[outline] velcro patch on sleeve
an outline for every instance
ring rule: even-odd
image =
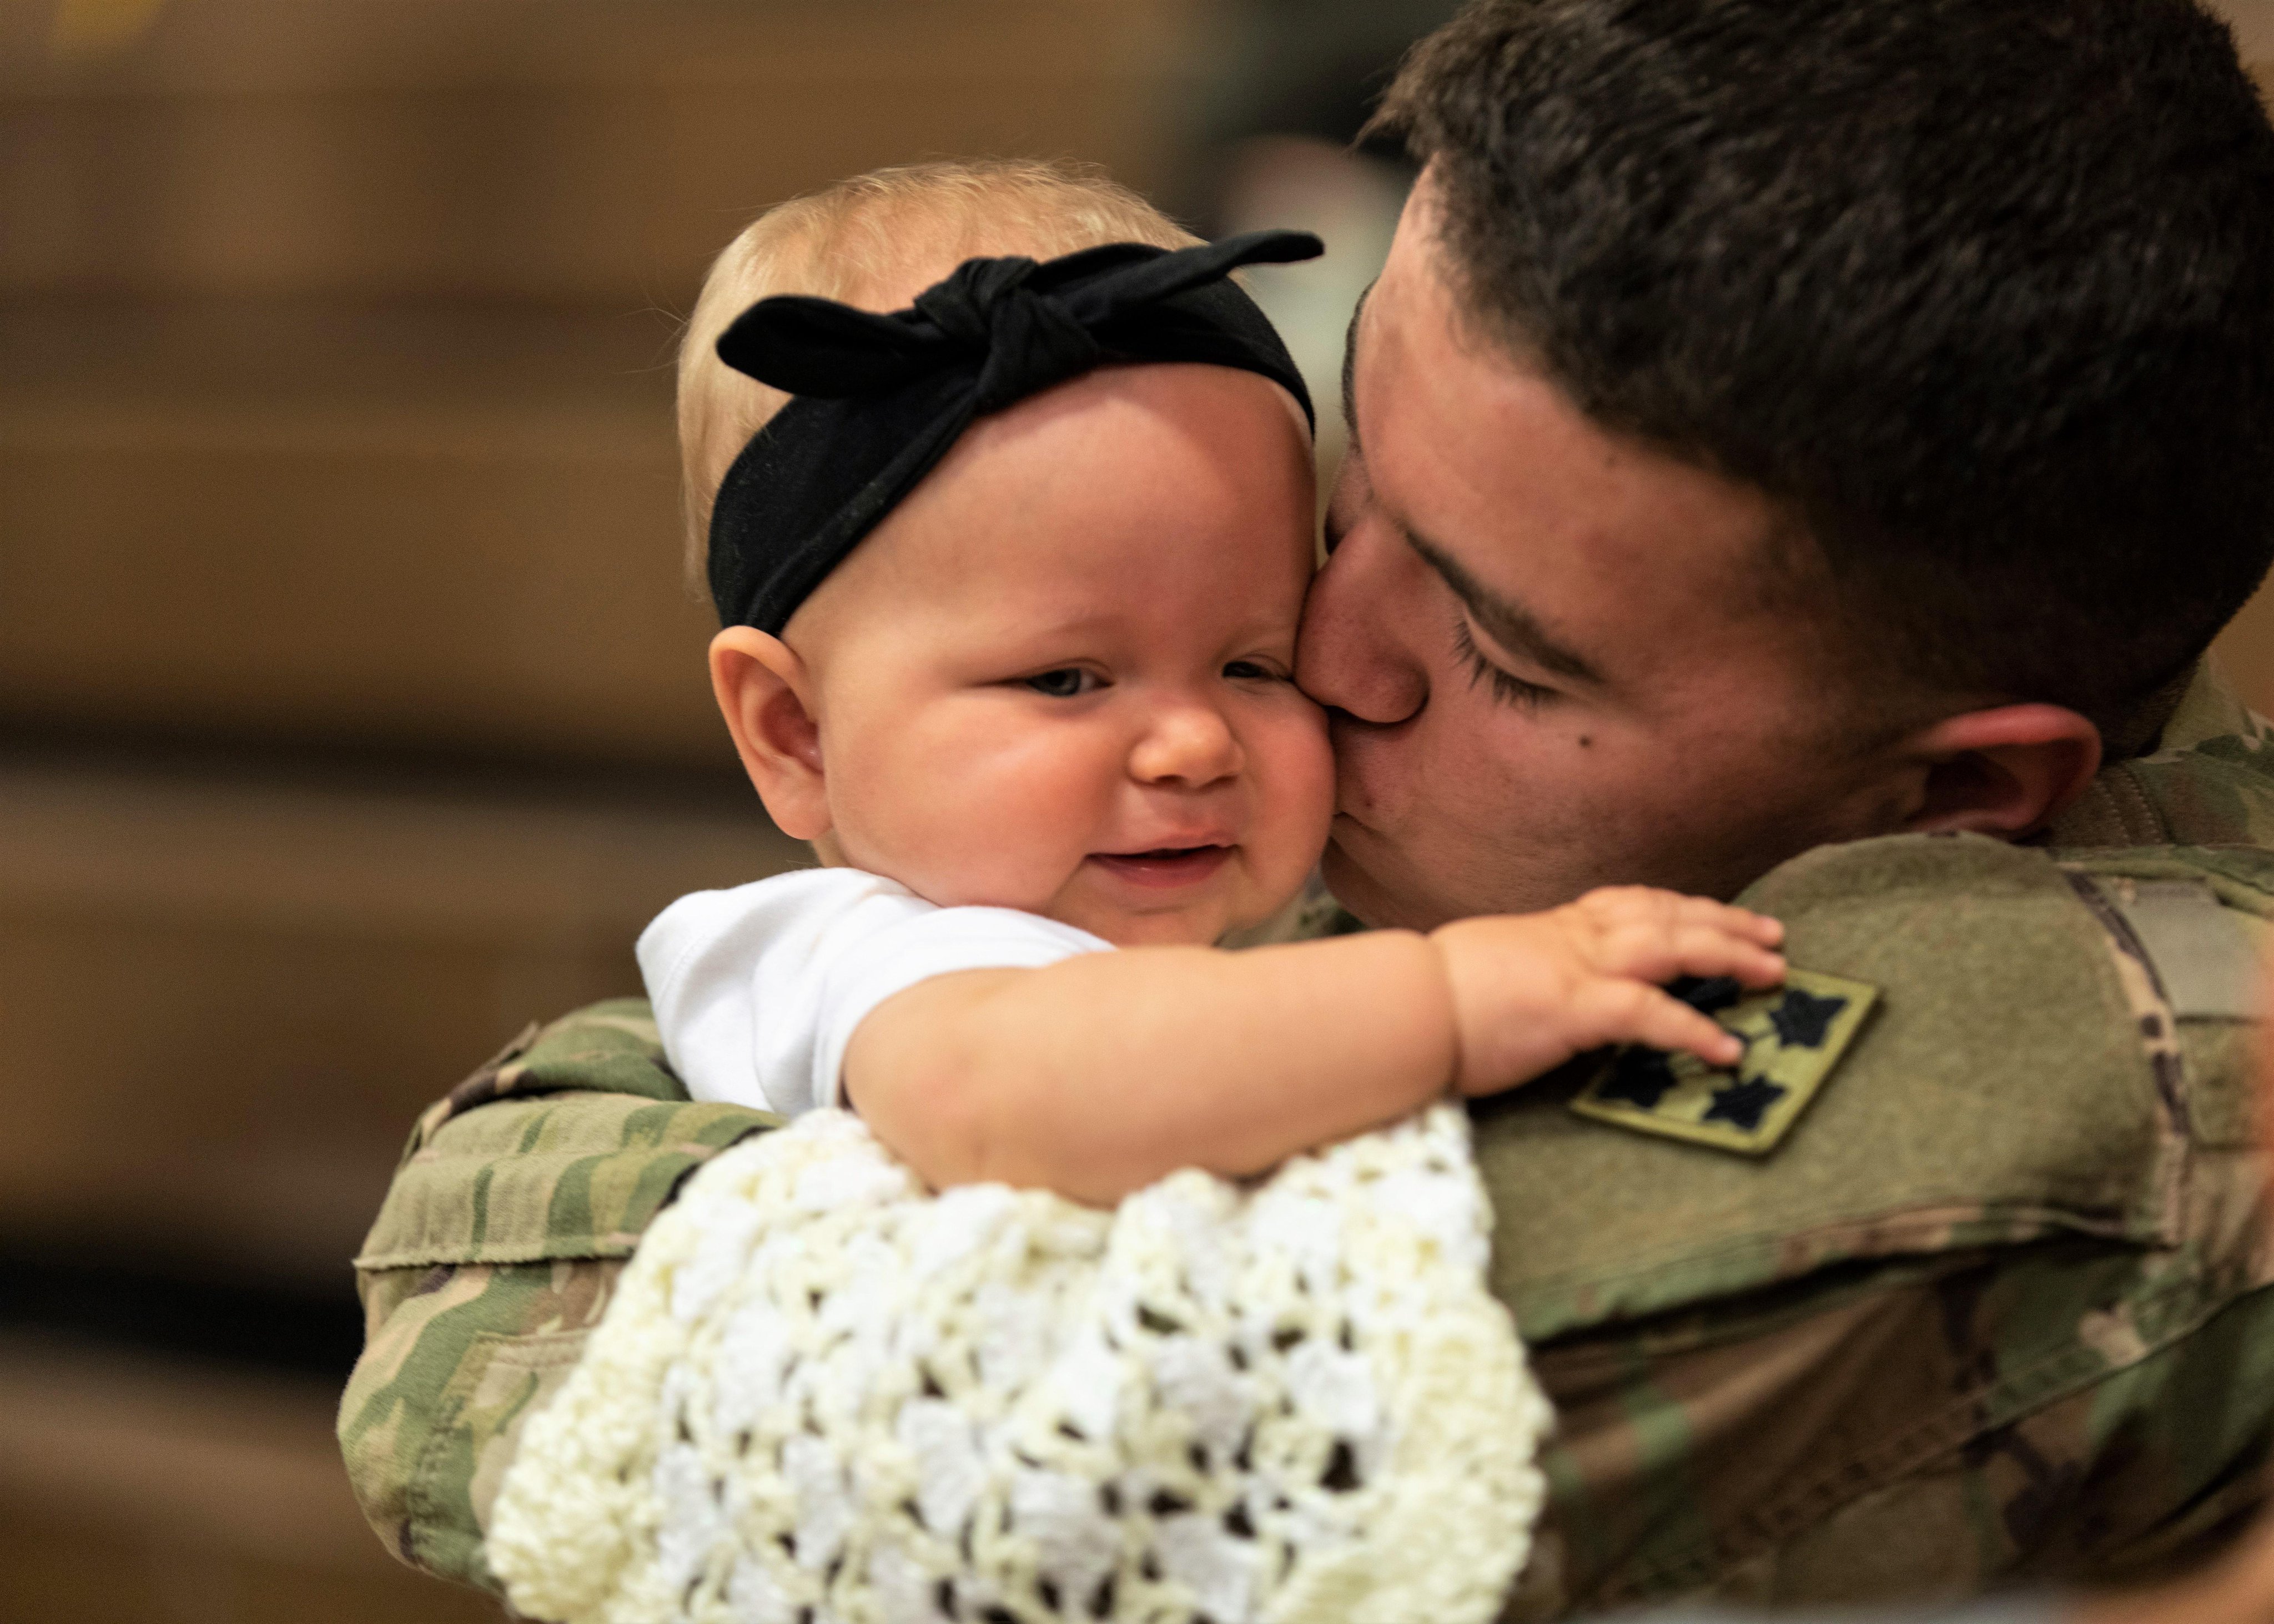
[[[1878,997],[1878,989],[1868,983],[1795,968],[1781,987],[1753,995],[1730,988],[1721,1006],[1699,1005],[1723,1027],[1747,1041],[1747,1050],[1735,1068],[1713,1067],[1692,1055],[1632,1046],[1619,1050],[1571,1102],[1570,1109],[1583,1116],[1651,1134],[1750,1155],[1765,1155],[1782,1140],[1848,1051]]]
[[[2263,973],[2253,943],[2207,885],[2192,882],[2153,881],[2114,876],[2093,876],[2092,882],[2122,917],[2150,965],[2176,1019],[2255,1019],[2263,1013]]]

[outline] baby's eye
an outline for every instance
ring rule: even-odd
[[[1031,689],[1050,697],[1068,698],[1081,696],[1103,685],[1096,674],[1082,668],[1068,667],[1041,673],[1021,680]]]
[[[1281,673],[1257,661],[1238,660],[1226,664],[1222,673],[1229,680],[1262,680],[1276,681],[1284,680]]]

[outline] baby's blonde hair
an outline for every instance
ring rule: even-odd
[[[1042,260],[1110,242],[1136,241],[1174,250],[1199,241],[1147,201],[1092,166],[1029,160],[931,162],[881,169],[770,208],[734,239],[712,265],[682,338],[678,367],[678,426],[683,466],[687,575],[697,586],[704,576],[712,505],[725,473],[748,441],[789,397],[723,365],[714,351],[719,335],[753,302],[779,293],[814,295],[875,310],[898,309],[968,258],[1023,254]]]

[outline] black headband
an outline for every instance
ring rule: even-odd
[[[779,295],[752,304],[719,338],[716,352],[728,366],[794,395],[754,437],[728,470],[713,503],[707,576],[722,625],[745,624],[775,634],[855,546],[934,468],[973,421],[1107,362],[1200,362],[1253,371],[1286,387],[1316,426],[1305,384],[1274,327],[1227,274],[1239,265],[1307,260],[1323,251],[1310,233],[1266,230],[1174,252],[1141,244],[1110,244],[1042,263],[1022,257],[968,259],[903,312],[881,315],[817,297]]]

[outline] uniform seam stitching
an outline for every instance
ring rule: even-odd
[[[726,1143],[698,1154],[688,1148],[668,1153],[651,1147],[644,1154],[678,1154],[686,1160],[646,1222],[636,1229],[616,1229],[603,1232],[584,1229],[570,1233],[550,1232],[537,1241],[468,1244],[462,1242],[433,1241],[423,1246],[398,1247],[381,1252],[363,1252],[351,1261],[358,1274],[385,1274],[444,1264],[522,1264],[552,1261],[616,1261],[633,1255],[653,1218],[675,1202],[689,1177],[718,1154],[757,1135],[773,1131],[773,1123],[750,1124]],[[471,1156],[456,1158],[489,1165],[493,1157]]]
[[[2019,1237],[1998,1237],[1962,1245],[1904,1248],[1856,1254],[1852,1260],[1893,1262],[1906,1257],[1931,1257],[2033,1243],[2049,1235],[2074,1234],[2151,1249],[2159,1242],[2128,1234],[2121,1208],[2107,1220],[2092,1219],[2080,1208],[2037,1201],[1986,1199],[1977,1192],[1953,1187],[1894,1207],[1864,1209],[1814,1222],[1804,1229],[1762,1229],[1697,1252],[1672,1246],[1651,1254],[1647,1260],[1613,1274],[1570,1269],[1517,1289],[1524,1296],[1583,1286],[1608,1288],[1661,1274],[1670,1264],[1692,1263],[1704,1267],[1726,1262],[1735,1254],[1784,1249],[1818,1236],[1864,1224],[1897,1230],[1933,1228],[1946,1222],[1946,1215],[1957,1208],[2030,1223],[2035,1232]],[[1765,1277],[1763,1287],[1804,1278],[1816,1268],[1792,1274]]]
[[[2162,1169],[2159,1182],[2168,1181],[2157,1218],[2162,1237],[2168,1242],[2176,1232],[2194,1166],[2193,1074],[2185,1048],[2178,1042],[2178,1019],[2162,974],[2116,899],[2096,876],[2066,869],[2063,876],[2102,930],[2113,951],[2140,966],[2155,1004],[2153,1013],[2162,1027],[2161,1034],[2150,1035],[2171,1045],[2172,1075],[2168,1086],[2155,1049],[2144,1045],[2142,1058],[2162,1114],[2169,1116],[2167,1129],[2174,1143],[2170,1154],[2175,1163]]]
[[[442,1522],[438,1510],[440,1498],[433,1485],[440,1470],[436,1456],[464,1416],[468,1401],[463,1393],[451,1393],[439,1409],[417,1459],[405,1495],[410,1544],[415,1565],[430,1573],[442,1574],[432,1531]],[[483,1342],[506,1340],[497,1332],[480,1332],[469,1341],[461,1361]],[[485,1531],[476,1527],[477,1544]]]

